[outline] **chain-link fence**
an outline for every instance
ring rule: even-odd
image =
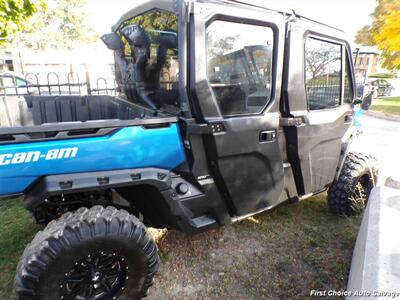
[[[307,85],[306,90],[307,88],[307,95],[309,99],[319,100],[328,99],[340,99],[341,89],[340,84],[314,83],[310,85]],[[364,80],[356,80],[356,89],[353,95],[357,98],[361,98],[370,92],[366,86]],[[346,84],[344,87],[344,98],[351,97],[351,92],[350,87]]]

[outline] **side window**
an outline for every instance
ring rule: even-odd
[[[28,83],[24,80],[20,78],[17,77],[15,78],[16,84],[17,87],[23,86],[26,86],[27,84]]]
[[[210,84],[222,114],[225,116],[255,113],[260,113],[270,100],[271,96],[273,44],[273,32],[271,28],[262,26],[245,24],[223,21],[214,21],[207,29],[206,39],[207,55],[207,78]]]
[[[352,82],[350,77],[351,72],[350,71],[349,57],[347,51],[348,50],[345,51],[346,55],[345,62],[344,81],[344,97],[343,99],[344,103],[352,103],[353,101],[354,96]]]
[[[305,68],[306,90],[308,104],[309,110],[314,110],[332,108],[340,105],[341,85],[341,45],[308,37],[306,40],[305,45]]]

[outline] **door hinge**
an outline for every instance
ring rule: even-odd
[[[192,124],[188,126],[187,130],[189,134],[211,134],[216,133],[225,132],[225,129],[223,123],[219,122],[215,123],[205,124]]]
[[[210,124],[189,124],[187,128],[187,133],[190,134],[210,134],[212,133],[211,128],[209,125]]]
[[[185,129],[186,127],[185,134],[184,144],[187,149],[191,149],[190,139],[190,135],[199,135],[208,134],[221,133],[225,132],[224,124],[220,123],[216,123],[208,124],[204,123],[200,124],[187,124],[186,122]]]
[[[305,124],[304,121],[303,117],[293,117],[291,118],[280,118],[279,123],[279,124],[281,127],[285,127],[296,126],[297,127]]]

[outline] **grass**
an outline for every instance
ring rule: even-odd
[[[207,299],[222,298],[245,299],[307,299],[312,289],[320,290],[331,289],[336,290],[345,289],[354,244],[361,218],[357,217],[349,218],[332,216],[327,209],[325,194],[294,204],[286,203],[272,210],[222,228],[190,237],[175,231],[162,230],[154,232],[160,251],[160,270],[154,286],[150,290],[149,299],[186,299],[203,298]],[[25,211],[16,200],[7,200],[0,203],[0,299],[10,299],[13,281],[18,260],[24,248],[40,228]]]
[[[149,299],[173,299],[177,298],[182,299],[217,299],[221,298],[236,299],[308,299],[311,290],[341,290],[346,288],[352,253],[361,218],[360,216],[350,218],[333,216],[328,212],[326,202],[326,193],[296,204],[285,203],[274,209],[252,217],[238,223],[192,237],[188,237],[178,232],[169,231],[157,241],[161,252],[169,254],[169,259],[162,261],[156,282],[149,295]]]
[[[393,114],[400,115],[400,97],[386,97],[388,98],[374,99],[373,104],[370,109],[374,111],[388,113]]]
[[[12,199],[10,200],[0,201],[0,284],[0,299],[10,299],[17,263],[27,243],[29,243],[33,238],[35,234],[39,229],[32,218],[21,206],[18,200]]]

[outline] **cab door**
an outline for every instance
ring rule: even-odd
[[[288,155],[296,177],[299,194],[315,193],[324,189],[333,181],[338,167],[342,149],[342,140],[353,123],[353,104],[355,90],[350,47],[344,39],[341,31],[310,21],[297,20],[296,22],[289,24],[288,39],[289,48],[287,60],[287,78],[285,87],[287,98],[287,107],[289,116],[296,119],[295,125],[287,126],[286,131],[288,138]]]
[[[279,108],[282,61],[282,51],[284,36],[284,19],[281,15],[248,8],[242,5],[219,5],[195,2],[190,19],[190,63],[190,85],[193,107],[198,122],[206,124],[210,130],[204,137],[205,150],[212,175],[225,199],[233,216],[242,216],[254,213],[276,205],[279,201],[284,186],[284,176],[282,155],[279,143]]]

